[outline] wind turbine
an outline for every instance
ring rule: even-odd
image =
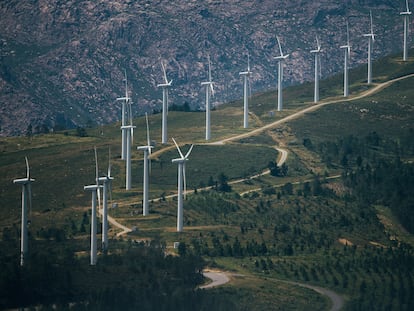
[[[97,259],[97,217],[96,219],[97,213],[97,197],[99,197],[99,190],[103,187],[99,185],[99,177],[98,166],[97,151],[95,146],[95,161],[96,175],[95,184],[84,186],[84,190],[91,191],[92,195],[92,201],[91,224],[91,238],[90,261],[90,265],[96,265]]]
[[[316,104],[319,100],[319,85],[320,65],[320,52],[322,51],[321,48],[319,41],[318,36],[316,36],[317,48],[317,49],[309,51],[314,54],[315,54],[315,75],[314,94],[314,101]]]
[[[372,11],[370,11],[370,33],[368,34],[364,34],[363,36],[368,38],[368,72],[367,83],[370,84],[372,83],[372,62],[371,57],[373,46],[373,44],[375,40],[375,35],[373,31],[373,24],[372,15]]]
[[[116,100],[122,102],[121,128],[122,134],[122,146],[121,159],[124,160],[126,159],[126,150],[127,132],[124,127],[126,126],[126,115],[130,109],[127,110],[127,106],[130,105],[131,98],[128,95],[128,83],[127,79],[126,70],[125,71],[125,75],[124,79],[125,83],[125,95],[126,96],[117,98]]]
[[[186,193],[186,183],[185,164],[192,150],[194,145],[191,145],[185,156],[184,156],[174,138],[172,139],[179,153],[180,157],[172,160],[172,163],[178,163],[178,197],[177,220],[177,232],[182,232],[183,228],[183,187],[184,189],[184,196]]]
[[[248,62],[247,71],[241,72],[238,74],[241,76],[243,76],[244,80],[244,123],[243,121],[244,128],[248,128],[248,96],[249,98],[248,86],[250,85],[250,81],[249,78],[251,74],[250,68],[250,64],[249,53],[248,55]]]
[[[168,139],[167,136],[167,125],[168,105],[168,88],[171,86],[172,80],[168,81],[166,73],[166,69],[164,64],[161,60],[162,71],[163,70],[164,83],[156,85],[158,86],[156,87],[162,87],[163,92],[163,96],[162,117],[162,144],[166,144]]]
[[[209,65],[208,76],[209,80],[206,82],[204,82],[200,83],[206,87],[206,134],[205,138],[206,140],[210,140],[211,136],[210,119],[210,92],[211,90],[211,95],[214,96],[214,91],[212,79],[211,74],[211,65],[210,56],[208,56],[208,67]]]
[[[345,45],[340,46],[341,49],[344,49],[345,53],[344,51],[344,97],[347,97],[349,94],[349,85],[348,70],[348,66],[350,55],[350,49],[351,49],[349,37],[349,27],[348,22],[346,23],[347,29],[347,44]]]
[[[105,254],[106,253],[108,249],[108,192],[110,196],[112,185],[112,180],[114,179],[111,175],[111,153],[109,148],[108,162],[108,166],[107,175],[99,178],[98,180],[103,184],[103,193],[102,216],[102,250]]]
[[[148,117],[146,113],[147,138],[147,145],[137,147],[137,150],[143,150],[144,154],[144,162],[143,183],[143,216],[147,216],[149,213],[149,179],[150,161],[149,156],[151,155],[151,151],[153,147],[151,144],[149,133],[149,130]]]
[[[406,10],[405,12],[401,12],[400,15],[402,15],[404,19],[404,32],[403,51],[403,61],[407,61],[408,57],[408,46],[407,48],[408,42],[409,22],[409,17],[412,13],[409,9],[408,0],[406,0]]]
[[[282,111],[283,107],[283,97],[282,93],[283,73],[283,63],[285,59],[290,55],[288,54],[284,55],[281,46],[280,41],[278,36],[276,36],[278,43],[280,54],[281,55],[273,58],[277,60],[278,60],[278,111]]]
[[[22,185],[22,200],[21,223],[21,243],[20,262],[20,266],[23,266],[25,258],[28,252],[28,228],[27,209],[27,205],[29,205],[30,212],[32,207],[32,200],[31,183],[35,181],[35,180],[31,178],[30,173],[29,163],[27,157],[25,157],[26,165],[26,173],[27,173],[25,178],[17,179],[13,180],[13,183]]]

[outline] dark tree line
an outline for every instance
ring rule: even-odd
[[[32,241],[30,256],[23,268],[18,265],[17,254],[7,256],[3,251],[0,256],[0,309],[34,306],[41,306],[46,309],[55,304],[59,310],[70,309],[75,310],[191,310],[195,302],[207,300],[201,293],[193,292],[197,285],[202,282],[201,271],[205,262],[200,258],[190,254],[181,256],[165,256],[163,248],[159,245],[145,246],[141,244],[124,242],[123,250],[100,257],[97,266],[89,266],[87,256],[79,258],[74,256],[74,251],[68,248],[64,249],[57,243],[46,242]],[[1,242],[1,247],[7,247],[6,243]]]

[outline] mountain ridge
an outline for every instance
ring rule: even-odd
[[[134,114],[159,111],[161,104],[161,93],[156,86],[161,80],[160,59],[167,60],[167,75],[174,80],[169,103],[181,105],[187,102],[195,109],[203,109],[204,97],[200,83],[207,78],[207,53],[212,57],[212,73],[216,91],[215,104],[241,97],[242,84],[238,74],[247,64],[247,51],[251,56],[253,73],[252,91],[258,91],[275,88],[277,67],[273,57],[278,55],[275,36],[279,34],[285,52],[291,54],[285,66],[286,85],[301,83],[312,79],[313,64],[310,53],[316,32],[320,35],[323,48],[326,52],[322,56],[322,75],[327,76],[341,71],[342,55],[339,46],[344,39],[345,15],[350,20],[353,51],[352,66],[364,63],[366,56],[366,42],[360,35],[368,30],[368,9],[374,9],[374,28],[379,35],[374,50],[375,57],[399,50],[394,33],[403,26],[398,14],[400,8],[392,1],[349,1],[339,4],[332,1],[321,1],[317,3],[257,0],[252,2],[235,1],[180,1],[172,3],[165,1],[136,2],[132,1],[29,1],[21,1],[5,1],[0,6],[2,16],[0,38],[0,70],[1,136],[23,135],[30,124],[36,132],[113,122],[120,118],[120,106],[114,100],[124,93],[123,78],[125,68],[131,88],[130,93],[134,103]]]

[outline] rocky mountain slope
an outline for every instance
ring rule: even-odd
[[[242,97],[242,84],[238,73],[247,67],[247,52],[251,55],[253,92],[276,87],[277,64],[273,57],[279,54],[275,35],[280,36],[285,53],[290,53],[285,69],[286,84],[292,84],[310,80],[313,76],[313,59],[309,51],[315,47],[315,34],[320,37],[322,48],[322,76],[334,74],[342,69],[343,51],[338,47],[345,42],[345,19],[349,19],[352,50],[352,66],[365,63],[367,44],[361,34],[369,32],[369,9],[373,12],[374,30],[377,35],[374,50],[374,58],[402,49],[402,20],[398,13],[404,9],[404,1],[381,0],[377,1],[350,0],[346,1],[262,0],[245,1],[241,0],[195,0],[159,1],[105,0],[90,1],[72,0],[2,0],[0,7],[0,136],[23,135],[31,124],[34,132],[115,121],[120,119],[120,104],[115,100],[124,93],[123,74],[126,69],[135,113],[160,110],[162,96],[157,84],[162,82],[160,60],[167,62],[167,75],[174,81],[170,93],[170,104],[180,105],[186,102],[196,108],[203,109],[204,93],[200,83],[207,78],[207,54],[211,56],[213,77],[216,93],[214,99],[215,104]]]

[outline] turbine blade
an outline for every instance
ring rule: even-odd
[[[316,35],[317,49],[319,52],[321,48],[319,40],[317,35]]]
[[[213,83],[210,83],[210,87],[212,96],[214,97],[215,91],[214,90]]]
[[[110,179],[108,182],[109,194],[110,206],[112,206],[112,182]]]
[[[28,180],[30,181],[30,171],[29,164],[27,156],[25,157],[26,167],[26,175]]]
[[[185,158],[184,157],[179,147],[174,138],[172,138],[173,141],[176,146],[177,149],[181,157],[181,158]]]
[[[191,152],[194,146],[193,144],[192,144],[189,149],[187,153],[184,158],[187,159]]]
[[[150,175],[152,171],[152,162],[150,156],[148,158],[149,172]],[[151,148],[149,148],[149,153],[151,156]]]
[[[27,185],[27,189],[29,200],[29,221],[31,221],[32,217],[32,196],[31,183],[29,180],[29,183]]]
[[[406,7],[408,13],[409,11],[409,7],[408,0],[406,0]]]
[[[129,110],[128,114],[129,112],[129,117],[130,125],[133,125],[133,121],[132,110],[132,105],[131,103],[127,106],[129,106]]]
[[[280,41],[278,36],[276,36],[279,48],[280,53],[280,57],[281,55],[283,58],[283,54],[281,46]]]
[[[350,47],[350,43],[349,30],[349,25],[347,20],[346,24],[347,32],[347,43],[348,47]]]
[[[95,145],[94,149],[95,157],[95,164],[96,180],[96,184],[98,185],[99,180],[98,180],[99,178],[98,163],[97,149]]]
[[[125,96],[127,102],[128,94],[128,85],[127,76],[126,69],[124,69],[125,85]]]
[[[107,177],[110,178],[111,176],[111,149],[109,146],[108,159],[108,168]]]
[[[247,54],[248,58],[248,68],[247,72],[250,72],[250,57],[249,53]]]
[[[148,114],[146,113],[145,113],[146,121],[147,137],[147,145],[149,148],[150,144],[150,140],[149,129]],[[150,153],[152,152],[150,151],[149,151]],[[151,149],[150,147],[149,150]]]
[[[319,70],[319,77],[321,78],[322,77],[321,70],[321,62],[320,53],[318,53],[317,58],[318,56]]]
[[[372,12],[370,9],[370,24],[371,34],[373,34],[373,23]]]
[[[163,73],[163,75],[165,83],[166,84],[168,84],[168,78],[167,80],[166,69],[164,64],[161,60],[161,64]]]
[[[208,69],[209,67],[208,71],[209,81],[210,82],[212,81],[211,70],[211,64],[210,55],[208,55]]]
[[[96,184],[97,188],[98,204],[98,209],[100,209],[101,203],[100,196],[99,179],[98,161],[97,150],[96,145],[94,148],[95,153],[95,157],[96,173]]]

